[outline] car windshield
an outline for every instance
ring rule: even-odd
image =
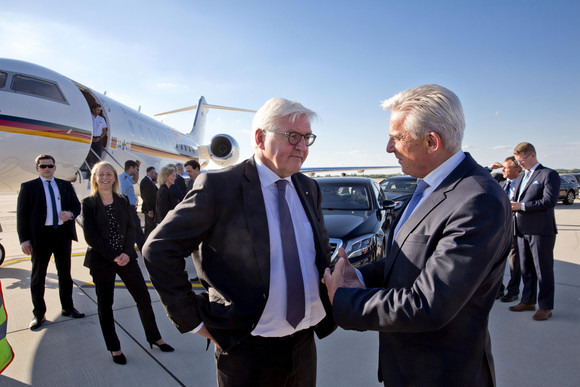
[[[401,179],[388,179],[388,178],[382,182],[381,181],[381,186],[385,192],[410,193],[414,193],[417,183],[415,178]]]
[[[319,180],[323,198],[322,205],[322,209],[343,210],[366,210],[370,209],[369,193],[367,187],[361,184],[329,183],[324,183]]]

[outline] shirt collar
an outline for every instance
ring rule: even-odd
[[[538,161],[537,163],[528,170],[532,173],[537,169],[537,168],[540,164]]]
[[[282,179],[287,180],[292,187],[294,187],[292,182],[291,177],[281,178],[273,171],[263,163],[256,157],[254,157],[255,162],[262,188],[265,188],[276,183],[276,181]]]
[[[465,153],[461,149],[452,156],[432,171],[423,179],[429,186],[433,190],[438,187],[445,178],[465,159]]]

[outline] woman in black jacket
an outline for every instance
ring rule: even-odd
[[[161,222],[170,210],[174,209],[180,200],[170,189],[175,183],[176,177],[176,170],[171,166],[166,166],[161,169],[158,177],[158,181],[160,186],[157,193],[156,204],[156,210],[155,214],[157,223],[161,223]]]
[[[84,234],[88,247],[84,263],[89,269],[95,285],[98,303],[98,312],[100,324],[107,348],[112,354],[114,363],[125,364],[126,358],[121,350],[120,342],[116,334],[113,310],[115,280],[117,273],[135,300],[146,335],[151,348],[154,344],[164,352],[173,352],[173,348],[164,342],[157,327],[149,293],[137,261],[137,254],[135,250],[135,227],[127,198],[119,193],[119,183],[117,173],[113,166],[106,162],[100,162],[93,167],[91,175],[91,194],[82,201],[83,227]]]

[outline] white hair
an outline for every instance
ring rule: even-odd
[[[403,124],[403,128],[415,139],[423,138],[431,132],[436,132],[441,136],[444,148],[448,151],[456,153],[461,147],[465,125],[465,120],[461,103],[457,95],[448,89],[434,84],[429,84],[406,90],[382,102],[382,109],[402,112],[406,112]]]
[[[276,130],[280,120],[288,118],[292,123],[299,117],[306,116],[311,121],[317,117],[317,114],[313,111],[304,107],[303,105],[298,102],[278,97],[274,97],[267,101],[256,113],[253,120],[251,133],[252,137],[251,141],[255,149],[257,146],[255,139],[255,134],[257,130]]]

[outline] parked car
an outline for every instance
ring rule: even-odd
[[[559,175],[576,184],[579,185],[580,185],[580,174],[562,174],[564,175]],[[579,177],[576,177],[577,176]]]
[[[559,200],[562,200],[562,203],[570,205],[574,203],[575,198],[578,197],[579,189],[578,184],[574,183],[567,178],[563,176],[560,176],[561,184],[559,194]]]
[[[384,193],[378,183],[372,179],[359,177],[338,177],[334,178],[316,178],[322,193],[322,208],[326,227],[332,248],[331,265],[335,264],[338,259],[338,249],[343,246],[350,262],[356,266],[383,258],[386,250],[386,233],[393,220],[392,210],[394,202],[387,200]]]
[[[387,198],[395,202],[395,206],[393,210],[393,216],[396,217],[401,209],[414,193],[417,183],[417,178],[409,176],[393,176],[385,179],[380,182],[381,187],[385,193]]]

